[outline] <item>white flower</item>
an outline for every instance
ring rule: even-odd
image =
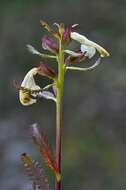
[[[95,49],[99,52],[101,57],[109,56],[110,54],[102,47],[96,43],[90,40],[88,40],[88,38],[83,35],[80,34],[75,32],[71,32],[71,38],[76,41],[77,41],[83,45],[85,46],[81,46],[81,50],[85,51],[84,50],[84,49],[87,50],[87,55],[90,59],[95,53],[94,49]]]
[[[38,98],[41,98],[50,99],[56,102],[56,98],[54,94],[51,92],[47,91],[49,88],[53,86],[53,83],[46,86],[42,89],[37,85],[36,84],[34,78],[35,75],[38,74],[42,76],[48,76],[50,74],[52,76],[54,76],[54,73],[49,68],[42,64],[38,67],[32,68],[26,75],[24,78],[24,79],[21,84],[19,92],[19,99],[22,105],[27,106],[36,103]]]
[[[36,103],[37,100],[33,98],[36,97],[36,94],[33,93],[32,96],[30,94],[28,90],[32,91],[36,90],[40,90],[40,87],[37,85],[36,84],[34,78],[35,75],[37,74],[38,70],[37,68],[32,68],[26,75],[24,79],[21,84],[21,89],[19,91],[19,97],[21,104],[26,105],[24,106],[30,105],[34,103]]]

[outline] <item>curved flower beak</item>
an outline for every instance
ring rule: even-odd
[[[108,51],[107,51],[102,47],[96,43],[90,40],[88,40],[88,38],[83,35],[80,34],[76,32],[71,32],[71,39],[72,39],[80,43],[86,47],[87,48],[91,47],[96,49],[100,54],[101,57],[105,57],[110,55]],[[83,49],[83,46],[80,48]],[[89,55],[90,57],[92,56],[90,55]]]

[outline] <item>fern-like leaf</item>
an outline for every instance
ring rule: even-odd
[[[47,177],[44,172],[44,171],[36,161],[31,158],[31,156],[27,155],[29,154],[23,153],[21,156],[21,160],[23,161],[25,169],[26,169],[28,175],[33,182],[33,184],[38,188],[36,189],[43,190],[50,190],[49,182]]]
[[[37,124],[33,124],[32,127],[32,137],[34,142],[38,147],[44,159],[44,160],[48,166],[52,169],[56,176],[56,178],[59,182],[61,178],[61,177],[60,173],[58,169],[58,167],[54,158],[50,144],[49,144],[46,136],[42,133],[40,133],[37,127]]]

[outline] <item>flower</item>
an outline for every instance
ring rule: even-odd
[[[56,78],[56,75],[54,71],[48,66],[44,64],[40,64],[39,66],[31,69],[26,75],[23,80],[19,89],[19,98],[22,105],[27,106],[33,104],[37,102],[37,98],[39,98],[43,97],[47,99],[51,99],[55,101],[56,101],[55,98],[54,94],[48,91],[43,91],[47,89],[52,85],[49,85],[46,87],[42,89],[37,85],[36,85],[34,77],[37,73],[38,74],[42,76],[45,76],[54,80],[55,82]]]
[[[71,39],[72,39],[80,43],[81,43],[81,51],[84,52],[82,51],[87,51],[87,54],[90,59],[95,53],[95,49],[99,52],[101,57],[105,57],[110,55],[105,49],[96,43],[90,40],[86,37],[85,36],[80,34],[76,32],[71,32]]]

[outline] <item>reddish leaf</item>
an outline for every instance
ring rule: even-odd
[[[50,190],[49,182],[47,177],[44,172],[44,171],[35,160],[32,159],[31,156],[27,155],[29,154],[23,153],[21,156],[21,160],[23,161],[24,165],[25,168],[27,172],[29,177],[30,177],[34,184],[36,186],[41,190]]]
[[[48,142],[47,138],[44,134],[40,133],[38,129],[36,124],[33,124],[32,127],[32,137],[36,145],[38,146],[41,153],[44,159],[44,160],[46,163],[54,172],[58,181],[59,181],[61,177],[59,172],[58,167],[55,160],[50,146]]]

